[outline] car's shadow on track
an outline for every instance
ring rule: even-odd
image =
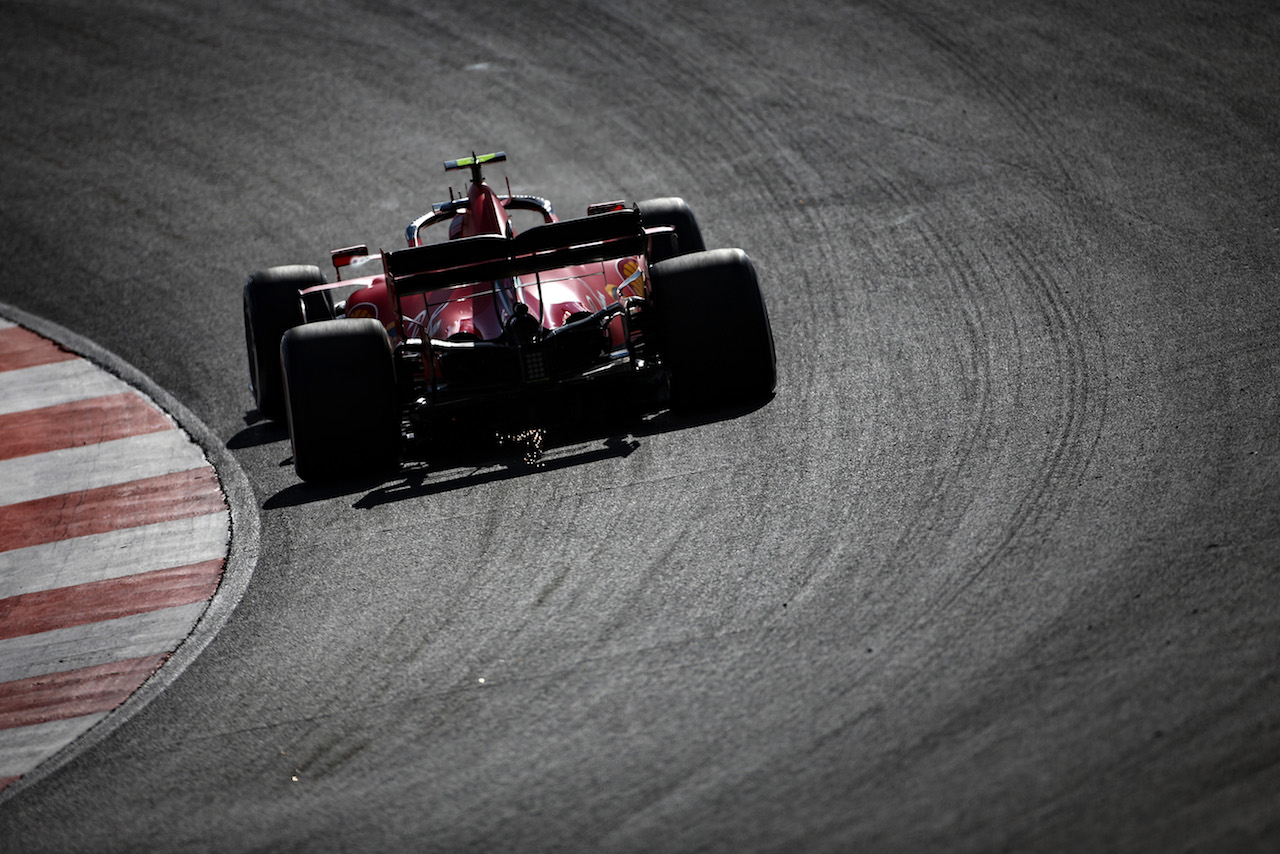
[[[505,459],[476,460],[468,465],[452,465],[446,457],[421,466],[410,463],[402,473],[403,481],[374,489],[353,504],[355,508],[366,509],[407,499],[424,497],[568,468],[628,456],[640,447],[640,442],[630,436],[611,436],[600,444],[550,459],[528,460],[520,450],[509,451]],[[433,476],[447,471],[456,472],[456,476],[449,476],[437,479]]]
[[[285,423],[268,420],[256,410],[252,410],[245,413],[244,420],[246,427],[227,440],[226,447],[232,451],[261,446],[288,439],[288,431]]]
[[[425,497],[627,457],[640,448],[644,439],[744,416],[768,404],[767,400],[753,404],[704,412],[696,416],[680,415],[667,411],[643,418],[610,419],[547,431],[528,431],[538,436],[518,436],[480,440],[451,446],[453,451],[424,458],[410,457],[396,474],[350,479],[330,484],[294,483],[264,501],[263,509],[277,509],[359,494],[352,507],[365,510],[389,503]],[[232,449],[270,443],[288,437],[284,428],[271,422],[253,423],[227,444]],[[281,466],[291,465],[291,458],[284,459]]]
[[[465,452],[433,457],[429,460],[409,459],[395,475],[350,479],[330,484],[295,483],[268,498],[263,505],[263,509],[276,509],[362,493],[352,506],[359,509],[369,509],[387,503],[429,496],[626,456],[640,447],[639,441],[622,435],[609,437],[595,446],[550,458],[530,459],[526,450],[516,446],[500,447],[496,441],[487,453],[480,446]],[[286,459],[281,465],[291,464],[291,459]]]

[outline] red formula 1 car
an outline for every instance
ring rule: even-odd
[[[706,251],[695,217],[684,201],[674,198],[591,205],[583,218],[560,221],[544,198],[497,193],[482,176],[482,165],[507,159],[500,152],[446,162],[445,169],[471,171],[467,194],[439,204],[407,226],[408,249],[375,253],[360,245],[331,252],[338,281],[329,284],[316,266],[279,266],[251,274],[244,288],[244,315],[251,386],[258,409],[266,418],[288,421],[296,472],[306,482],[393,471],[407,452],[471,433],[501,434],[573,421],[604,409],[642,414],[668,408],[684,412],[767,401],[775,386],[775,345],[753,264],[741,249]],[[427,229],[447,224],[448,240],[426,241]],[[516,233],[515,217],[532,217],[537,223]]]

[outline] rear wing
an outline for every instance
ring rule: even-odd
[[[533,227],[511,239],[496,235],[483,235],[385,253],[383,259],[387,280],[395,298],[484,281],[495,281],[537,272],[598,262],[647,253],[649,236],[634,209],[614,212]]]

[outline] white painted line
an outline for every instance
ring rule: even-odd
[[[17,776],[28,772],[45,759],[58,751],[103,719],[107,713],[97,713],[83,716],[33,725],[0,730],[0,777]]]
[[[102,443],[58,450],[0,461],[0,506],[175,473],[209,465],[201,449],[182,431],[174,429],[129,437]]]
[[[36,592],[113,579],[225,557],[229,546],[229,511],[214,513],[46,543],[0,553],[0,599]]]
[[[13,327],[17,325],[16,323],[7,320],[3,318],[0,318],[0,330],[1,330]]]
[[[136,615],[0,640],[0,683],[173,651],[188,634],[208,604],[207,600],[190,604],[157,610]]]
[[[44,407],[133,390],[129,385],[84,359],[73,359],[9,371],[0,371],[0,415]]]

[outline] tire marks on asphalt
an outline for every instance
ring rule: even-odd
[[[218,478],[199,447],[151,400],[86,360],[21,327],[0,318],[0,789],[7,787],[98,723],[159,669],[201,618],[221,579],[229,543],[229,512]]]
[[[1087,193],[1053,135],[1007,82],[1015,70],[986,67],[1000,59],[969,56],[927,23],[903,12],[904,24],[932,47],[957,79],[965,79],[995,109],[1001,126],[1009,128],[1038,170],[992,160],[977,138],[922,143],[939,155],[953,157],[958,177],[971,167],[971,180],[998,180],[1010,186],[1010,204],[998,207],[982,202],[985,194],[945,191],[922,197],[917,182],[868,158],[860,158],[862,171],[892,204],[911,213],[893,225],[923,250],[920,272],[934,284],[917,307],[937,329],[935,362],[955,364],[956,372],[935,390],[940,413],[949,403],[954,416],[937,467],[922,474],[919,505],[930,510],[906,521],[894,547],[894,564],[905,566],[933,565],[932,577],[916,580],[918,608],[880,646],[899,647],[905,638],[947,630],[949,616],[959,616],[955,626],[990,607],[971,594],[1032,582],[1017,551],[1048,542],[1093,462],[1106,420],[1107,357],[1091,306],[1072,297],[1071,268],[1061,249],[1068,240],[1077,246],[1093,240],[1086,227]],[[1016,194],[1053,196],[1053,219],[1026,219]],[[995,500],[977,501],[989,472],[997,472],[1007,491]],[[940,643],[928,657],[945,658],[950,647]],[[982,242],[953,226],[969,222]],[[1041,595],[1053,595],[1048,584]]]
[[[810,427],[791,440],[800,446],[828,418],[837,417],[847,445],[902,456],[900,470],[919,483],[919,511],[905,518],[891,547],[893,565],[913,565],[926,553],[946,568],[946,578],[933,578],[920,621],[934,619],[1019,544],[1046,537],[1090,464],[1105,420],[1106,353],[1089,332],[1096,324],[1089,307],[1072,302],[1065,273],[1070,267],[1044,238],[1061,232],[1081,240],[1087,191],[1039,104],[1027,102],[1014,61],[988,55],[976,56],[929,15],[873,3],[871,13],[912,34],[990,114],[991,125],[957,137],[920,123],[930,114],[873,109],[862,91],[837,78],[805,77],[803,62],[770,71],[771,115],[806,102],[802,88],[825,85],[842,124],[866,129],[866,137],[841,141],[806,133],[820,118],[799,112],[788,122],[766,122],[742,105],[756,104],[753,73],[693,85],[682,97],[697,105],[707,139],[736,139],[738,159],[721,167],[769,201],[753,213],[779,231],[810,236],[785,263],[774,264],[796,287],[775,287],[767,296],[789,308],[781,317],[831,318],[833,328],[876,319],[878,310],[912,314],[920,339],[888,343],[863,333],[884,348],[864,359],[847,336],[829,358],[781,360],[779,376],[799,385],[844,382],[897,401],[903,418],[888,425],[868,425],[847,413],[802,413],[797,421]],[[1017,205],[991,210],[966,185],[994,178],[1030,194],[1051,197],[1057,212],[1053,221],[1022,222]],[[671,77],[694,79],[698,63],[692,47],[657,32],[646,34]],[[952,184],[921,190],[916,176],[888,166],[932,158],[953,160]],[[855,228],[830,217],[824,201],[832,192],[865,196],[869,210]],[[998,466],[1016,487],[996,506],[973,507],[973,489]],[[1013,449],[1007,412],[1042,423],[1043,441]],[[916,436],[913,426],[940,412],[950,413],[948,432]],[[732,57],[731,35],[717,31],[705,36],[706,45]],[[894,274],[892,298],[873,291],[878,268]],[[804,331],[814,352],[824,349],[826,338],[817,325]],[[974,223],[973,234],[999,234],[999,240],[978,242],[955,223]],[[1016,142],[984,148],[984,134],[997,132]],[[848,483],[857,483],[858,461],[830,460],[849,469]],[[923,366],[953,366],[945,376],[919,375]],[[1012,161],[996,159],[993,150],[1015,152]]]

